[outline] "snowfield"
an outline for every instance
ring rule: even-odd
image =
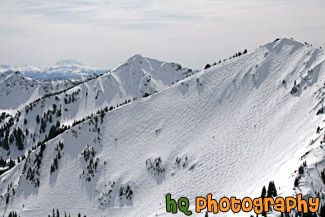
[[[173,198],[186,197],[190,199],[193,216],[204,216],[204,212],[197,214],[194,210],[194,198],[212,193],[215,199],[234,196],[241,198],[246,196],[259,197],[263,186],[274,180],[279,196],[290,196],[301,192],[306,196],[325,195],[320,173],[325,167],[323,146],[321,142],[324,136],[324,119],[321,110],[325,91],[325,51],[288,39],[281,39],[197,73],[184,76],[183,72],[190,72],[173,64],[167,64],[136,55],[110,73],[84,83],[58,96],[57,106],[61,105],[70,110],[58,120],[66,125],[95,111],[127,99],[138,98],[107,112],[103,111],[74,126],[36,148],[28,155],[28,150],[34,145],[31,136],[26,136],[26,145],[24,151],[18,151],[14,146],[8,156],[17,156],[23,152],[28,157],[0,176],[0,214],[6,216],[14,209],[22,217],[46,216],[52,214],[52,209],[59,209],[61,216],[65,212],[77,217],[78,213],[89,216],[144,217],[185,216],[182,212],[175,215],[166,212],[165,195],[170,192]],[[27,115],[30,134],[34,136],[40,127],[35,121],[36,113],[41,115],[56,101],[54,96],[43,102],[43,109],[39,104]],[[70,94],[80,88],[80,98],[70,108],[64,105],[64,94]],[[306,162],[296,186],[294,186],[299,166]],[[23,126],[24,111],[14,126]],[[40,133],[35,141],[41,141],[46,135]],[[223,216],[232,216],[232,212],[217,214]],[[280,213],[268,213],[268,216],[280,216]],[[95,101],[99,89],[101,99]],[[247,216],[255,213],[239,213]],[[1,148],[2,153],[9,153]],[[119,88],[107,89],[114,86]]]

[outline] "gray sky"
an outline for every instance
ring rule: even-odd
[[[315,46],[325,47],[325,0],[199,0],[64,0],[0,0],[0,64],[4,64],[20,66],[26,64],[45,66],[53,65],[61,59],[71,57],[86,65],[104,68],[113,68],[135,54],[139,54],[160,60],[177,62],[187,67],[202,69],[205,64],[229,57],[238,51],[256,48],[279,37],[292,37],[298,41],[311,43]]]

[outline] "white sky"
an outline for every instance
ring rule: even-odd
[[[325,0],[114,0],[4,0],[0,0],[0,64],[16,65],[17,66],[27,64],[42,66],[50,66],[64,58],[71,57],[87,65],[102,68],[113,68],[135,54],[139,54],[159,60],[177,62],[186,67],[200,69],[207,63],[214,62],[232,56],[235,52],[258,47],[279,37],[292,37],[298,41],[311,43],[315,46],[325,48]]]

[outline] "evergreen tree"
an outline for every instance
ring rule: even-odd
[[[325,184],[325,168],[321,173],[322,182]]]
[[[16,140],[16,145],[18,148],[18,150],[22,150],[24,149],[24,145],[23,141],[25,137],[22,130],[19,127],[17,131],[16,128],[13,132]]]
[[[5,136],[2,146],[5,150],[9,150],[9,133],[7,133],[9,132],[5,133]]]
[[[263,217],[266,217],[267,215],[265,211],[263,209],[262,213],[261,213]]]
[[[277,195],[276,187],[275,186],[274,181],[270,181],[269,184],[267,193],[267,197],[276,197]]]
[[[6,200],[6,204],[10,203],[9,202],[10,196],[8,193]]]
[[[261,194],[261,197],[264,198],[266,197],[266,190],[265,186],[263,186]]]
[[[40,121],[40,118],[38,114],[36,117],[36,121],[39,125]]]
[[[205,68],[203,69],[207,69],[211,67],[211,65],[210,64],[206,64]]]
[[[296,188],[299,184],[300,175],[299,177],[299,175],[295,178],[294,185]]]
[[[61,117],[62,113],[61,108],[57,111],[57,117]]]

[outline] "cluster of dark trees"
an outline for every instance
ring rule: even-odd
[[[4,148],[5,150],[9,150],[9,145],[15,143],[19,151],[24,149],[24,143],[25,135],[20,127],[18,127],[12,130],[11,134],[10,132],[11,122],[7,122],[0,130],[0,147]],[[12,118],[11,120],[13,120]]]
[[[66,93],[65,95],[64,102],[65,104],[69,104],[72,103],[77,102],[78,98],[75,96],[78,96],[81,90],[82,89],[77,89],[79,90],[75,91],[71,94],[70,95]]]
[[[270,181],[268,187],[267,191],[265,186],[264,185],[262,189],[261,196],[262,198],[271,197],[273,198],[277,196],[276,185],[275,187],[274,181]],[[264,210],[261,215],[265,217],[267,216],[266,212]]]
[[[86,147],[81,154],[84,158],[84,159],[87,164],[86,170],[83,170],[82,175],[83,179],[84,177],[86,181],[90,182],[93,177],[94,177],[96,172],[97,172],[98,162],[99,164],[99,160],[97,157],[95,160],[95,155],[96,153],[93,148],[92,146],[87,145]]]
[[[86,162],[90,159],[95,157],[96,152],[95,152],[93,147],[88,145],[86,145],[86,147],[81,154],[84,158],[85,162]]]
[[[5,150],[9,150],[9,141],[10,129],[14,124],[14,118],[12,117],[10,117],[8,121],[0,127],[0,147],[4,148]]]
[[[111,204],[112,194],[114,194],[113,192],[115,188],[114,188],[116,183],[115,181],[111,182],[110,180],[109,183],[105,184],[105,190],[108,185],[109,187],[109,189],[105,191],[103,191],[102,190],[101,195],[98,200],[100,201],[100,205],[105,206],[107,206]]]
[[[52,215],[48,215],[48,217],[60,217],[60,211],[57,209],[56,210],[54,209],[53,208]],[[63,216],[66,217],[71,217],[71,215],[66,213],[65,211],[64,215],[61,215],[63,217]],[[77,216],[79,217],[83,217],[82,216],[80,213],[79,212]],[[83,216],[84,217],[86,217],[86,215]]]
[[[172,67],[175,67],[176,72],[177,71],[182,70],[182,66],[180,64],[176,63],[172,63]]]
[[[99,160],[97,157],[96,160],[92,159],[90,159],[86,168],[86,170],[83,170],[82,174],[82,178],[83,176],[87,182],[90,182],[93,177],[94,177],[96,172],[97,172],[97,168]]]
[[[146,167],[148,171],[149,172],[150,172],[154,175],[158,175],[159,177],[159,175],[164,173],[165,172],[165,168],[162,166],[162,162],[160,157],[156,158],[152,163],[151,159],[147,159],[146,162]]]
[[[127,99],[129,100],[126,100],[123,102],[117,105],[115,106],[117,107],[110,106],[110,110],[109,108],[110,111],[115,109],[116,108],[120,107],[121,106],[127,104],[131,102],[131,99]],[[142,96],[145,97],[146,97],[150,95],[151,94],[146,93]],[[133,101],[137,100],[136,96],[134,99],[133,97]]]
[[[188,158],[186,155],[183,163],[181,158],[177,156],[174,164],[177,166],[178,166],[182,165],[184,169],[187,165]]]
[[[18,215],[16,211],[11,211],[8,216],[9,217],[21,217],[19,216]]]
[[[43,142],[40,146],[40,150],[39,150],[38,154],[35,154],[35,158],[33,162],[32,166],[29,166],[30,160],[30,155],[28,155],[23,168],[22,174],[26,174],[26,180],[30,181],[34,186],[34,187],[38,187],[40,186],[40,182],[39,178],[40,174],[40,167],[42,162],[43,154],[46,148],[46,144],[44,143]]]
[[[39,115],[36,116],[36,123],[39,124],[40,124],[40,134],[46,132],[47,122],[52,123],[53,121],[52,115],[55,115],[56,113],[56,117],[61,117],[62,114],[61,105],[60,108],[59,107],[58,109],[56,104],[53,104],[53,109],[48,111],[44,113],[41,119]],[[57,125],[60,125],[59,121],[57,121]]]
[[[1,175],[15,166],[15,161],[10,158],[8,161],[4,160],[1,156],[0,161],[0,168],[4,168],[0,170],[0,175]]]
[[[58,163],[61,158],[61,152],[59,151],[62,151],[64,147],[64,144],[60,141],[56,148],[55,149],[57,153],[50,168],[50,174],[54,173],[58,168]]]
[[[0,158],[0,167],[6,167],[7,165],[6,159],[5,161],[1,156]]]
[[[296,81],[294,81],[294,86],[292,88],[290,92],[292,95],[298,92],[299,90],[300,85],[298,84],[297,86]]]
[[[130,185],[125,186],[127,187],[121,186],[120,185],[119,194],[120,200],[122,200],[123,196],[127,199],[130,200],[132,200],[133,191],[132,190],[130,186]]]
[[[7,192],[6,192],[4,197],[6,197],[6,204],[8,204],[10,199],[10,189],[11,191],[13,196],[14,196],[16,192],[14,188],[11,187],[13,187],[13,183],[11,182],[12,183],[8,184],[7,188]]]
[[[12,132],[9,137],[9,143],[12,144],[15,142],[16,146],[17,146],[18,150],[23,150],[24,148],[24,142],[25,136],[22,130],[18,127],[19,128],[15,128]]]
[[[299,184],[299,182],[301,178],[301,175],[305,174],[304,173],[304,169],[307,165],[305,160],[302,165],[298,168],[298,174],[296,178],[295,177],[294,185],[296,188]]]
[[[228,58],[229,60],[233,58],[240,57],[241,55],[248,54],[246,53],[248,52],[246,48],[243,52],[238,52],[233,55],[233,56]],[[207,69],[211,67],[212,66],[214,66],[218,64],[221,64],[222,62],[220,59],[218,62],[214,62],[213,64],[206,64],[204,68],[205,69]],[[225,62],[228,60],[226,59],[224,59],[223,62]]]
[[[10,116],[10,115],[4,112],[2,112],[0,116],[0,123],[8,117]]]

